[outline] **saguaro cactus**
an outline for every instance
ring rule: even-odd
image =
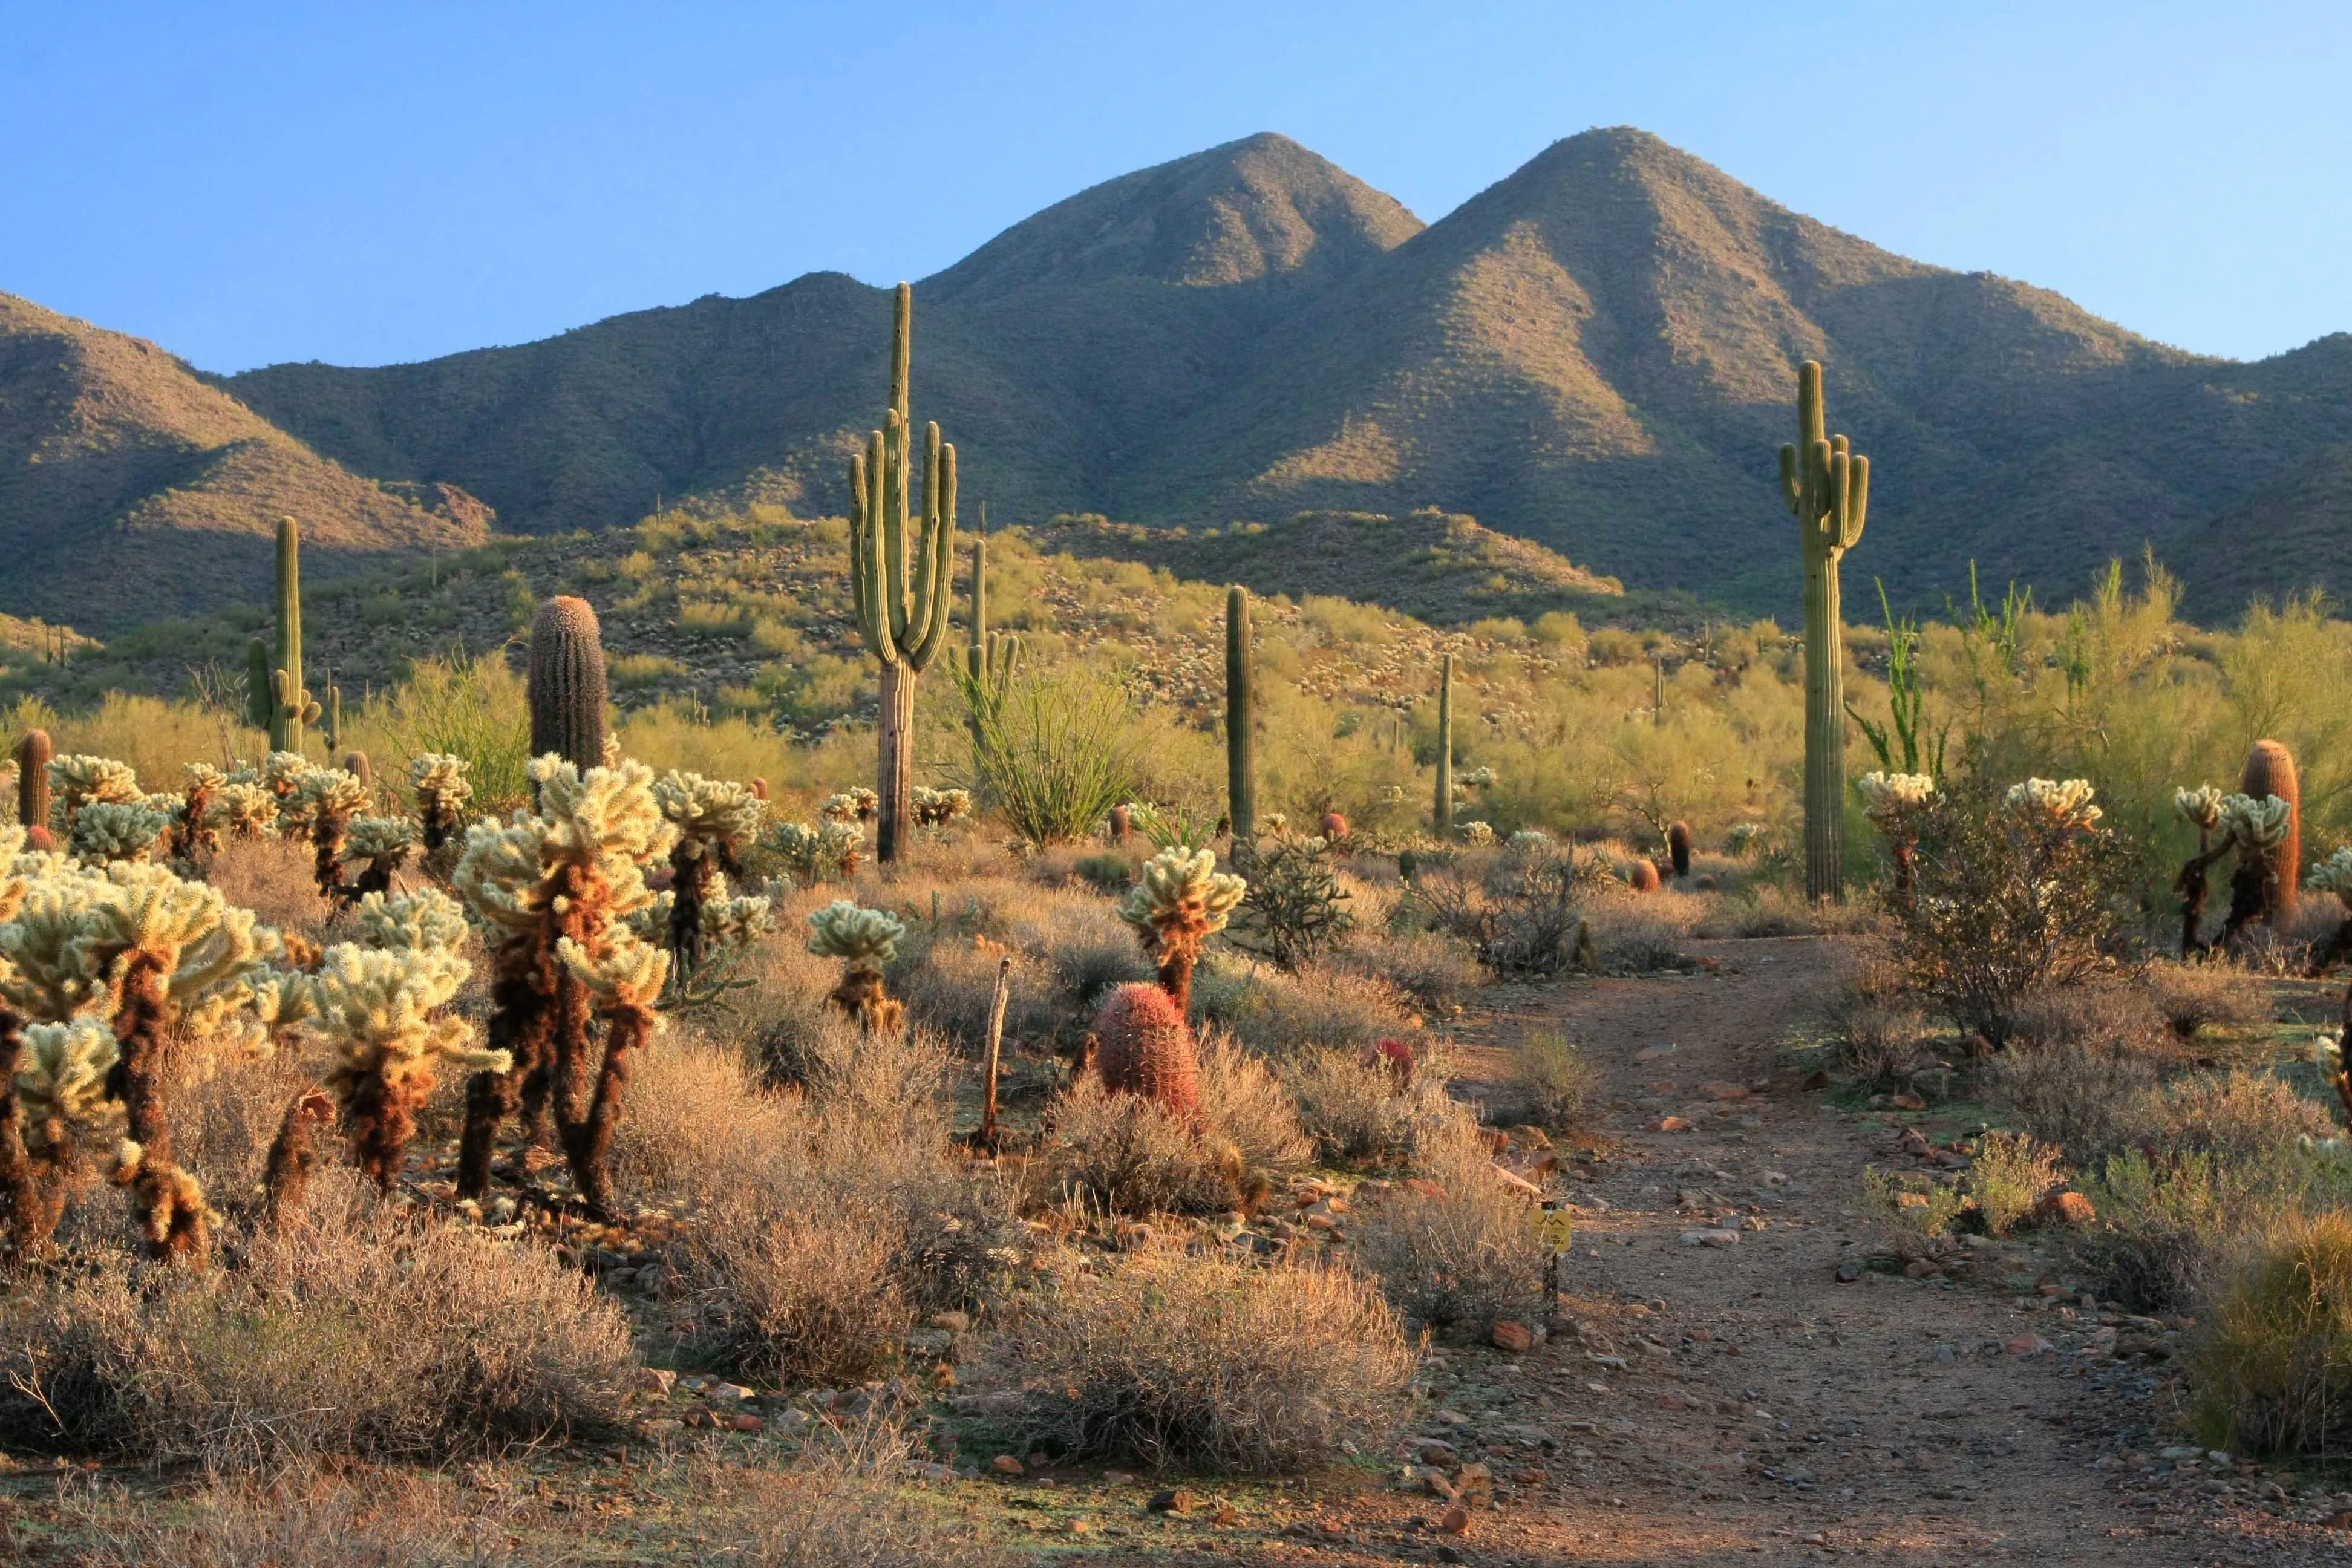
[[[1226,738],[1230,819],[1233,843],[1237,851],[1255,841],[1255,710],[1251,615],[1246,589],[1237,584],[1229,590],[1226,622]]]
[[[850,571],[860,634],[881,666],[877,856],[886,865],[898,859],[911,826],[913,711],[917,677],[934,657],[945,636],[950,599],[956,509],[956,457],[953,446],[942,444],[936,422],[925,426],[924,492],[919,523],[909,526],[911,289],[902,281],[897,291],[891,363],[890,401],[883,428],[870,433],[866,452],[851,458]]]
[[[1437,749],[1433,822],[1433,829],[1440,839],[1450,836],[1453,828],[1452,708],[1453,657],[1449,652],[1442,658],[1438,693]]]
[[[1799,442],[1780,447],[1780,469],[1784,502],[1799,521],[1804,573],[1804,659],[1806,699],[1804,801],[1807,895],[1816,900],[1843,898],[1843,818],[1845,793],[1842,630],[1839,567],[1842,555],[1857,542],[1864,528],[1869,486],[1869,459],[1852,451],[1846,435],[1827,435],[1821,364],[1808,359],[1799,372]]]
[[[248,718],[257,727],[267,730],[273,752],[301,752],[304,728],[319,720],[322,710],[303,684],[299,526],[292,517],[280,519],[277,537],[277,626],[274,658],[269,648],[257,637],[248,647]]]
[[[532,756],[555,752],[582,771],[604,766],[608,684],[599,622],[592,606],[583,599],[560,595],[541,603],[531,630],[527,681]]]
[[[44,729],[27,729],[16,751],[18,772],[17,791],[17,819],[28,830],[37,827],[46,830],[50,813],[51,798],[48,768],[54,755],[52,742]]]
[[[987,625],[986,584],[987,570],[986,515],[984,502],[981,510],[979,530],[972,540],[972,560],[970,592],[969,638],[964,656],[965,670],[973,684],[1002,693],[1009,685],[1023,653],[1022,642],[1017,635],[992,631]]]

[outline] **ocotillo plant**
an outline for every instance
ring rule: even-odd
[[[913,714],[917,676],[929,665],[944,638],[950,599],[957,486],[955,448],[942,444],[937,424],[926,426],[923,496],[919,523],[909,514],[910,416],[908,385],[911,323],[911,289],[902,281],[897,292],[891,361],[890,402],[883,428],[870,433],[866,451],[851,458],[850,566],[855,605],[862,637],[880,665],[877,856],[886,865],[898,858],[911,826]]]
[[[2272,795],[2287,802],[2288,815],[2284,837],[2270,855],[2271,895],[2265,916],[2273,930],[2284,932],[2291,928],[2294,919],[2300,866],[2300,794],[2296,766],[2288,747],[2275,741],[2265,739],[2255,742],[2244,763],[2240,792],[2258,801]]]
[[[554,752],[583,771],[604,765],[605,710],[608,690],[606,667],[597,616],[585,600],[559,595],[543,602],[536,614],[531,631],[527,681],[532,757]]]
[[[28,829],[47,827],[51,801],[48,768],[54,755],[51,740],[44,729],[27,729],[15,752],[18,770],[17,791],[17,821]]]
[[[1229,590],[1226,620],[1226,735],[1229,810],[1233,843],[1237,852],[1255,843],[1256,832],[1255,753],[1255,712],[1251,616],[1246,589],[1237,584]]]
[[[1798,520],[1802,551],[1805,613],[1804,656],[1806,706],[1804,804],[1807,895],[1815,900],[1843,898],[1843,816],[1845,801],[1843,655],[1839,567],[1842,555],[1858,542],[1865,524],[1869,483],[1869,459],[1851,450],[1847,436],[1826,434],[1821,364],[1808,359],[1799,375],[1799,442],[1779,449],[1783,501]]]
[[[1438,692],[1436,751],[1436,771],[1433,820],[1433,831],[1441,839],[1450,836],[1453,827],[1454,795],[1452,729],[1453,655],[1443,655]]]
[[[277,637],[274,658],[258,638],[248,649],[248,718],[257,727],[268,731],[272,751],[301,752],[305,727],[318,721],[322,710],[303,684],[299,527],[292,517],[281,518],[277,533]]]

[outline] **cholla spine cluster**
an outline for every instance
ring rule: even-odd
[[[2056,781],[2035,777],[2011,786],[2005,796],[2008,806],[2023,820],[2038,826],[2062,830],[2086,829],[2102,820],[2103,809],[2093,803],[2095,788],[2084,779]]]
[[[905,929],[903,921],[887,911],[863,907],[849,900],[839,900],[810,914],[807,950],[815,956],[839,958],[845,963],[842,981],[828,998],[828,1005],[857,1020],[868,1032],[895,1029],[903,1018],[903,1005],[886,994],[881,967],[892,961]]]
[[[1117,910],[1119,917],[1137,931],[1159,964],[1160,982],[1181,1012],[1189,1006],[1191,976],[1205,937],[1224,927],[1247,891],[1247,881],[1240,876],[1218,872],[1213,850],[1162,849],[1141,868],[1136,884]]]

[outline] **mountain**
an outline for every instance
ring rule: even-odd
[[[1797,599],[1796,550],[1775,489],[1774,447],[1791,434],[1794,364],[1825,362],[1832,421],[1874,458],[1873,515],[1848,576],[1927,607],[1965,585],[1967,567],[2071,594],[2109,556],[2153,545],[2189,577],[2190,609],[2208,617],[2311,582],[2352,595],[2340,447],[2352,441],[2352,336],[2248,365],[2156,344],[2030,284],[1913,262],[1789,210],[1650,134],[1617,128],[1566,138],[1433,226],[1293,142],[1261,134],[1099,184],[1022,222],[917,288],[914,405],[960,446],[966,498],[987,500],[998,524],[1089,513],[1192,534],[1309,511],[1402,517],[1430,507],[1543,545],[1600,575],[1785,616]],[[281,364],[221,383],[258,414],[355,472],[388,481],[456,484],[496,508],[504,527],[541,532],[634,521],[665,495],[747,496],[838,512],[842,460],[883,406],[888,296],[838,274],[814,274],[760,295],[624,315],[542,342],[379,369]],[[2252,518],[2287,552],[2239,548]]]
[[[323,575],[384,558],[478,542],[488,536],[489,510],[446,481],[389,487],[355,474],[285,433],[152,343],[98,329],[0,293],[0,603],[13,612],[95,631],[263,597],[271,578],[276,520],[295,514],[308,524],[306,563]]]

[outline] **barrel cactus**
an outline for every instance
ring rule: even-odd
[[[1136,931],[1159,968],[1159,982],[1181,1014],[1189,1012],[1191,978],[1207,936],[1224,927],[1248,889],[1244,877],[1216,872],[1216,855],[1210,849],[1189,850],[1179,846],[1160,851],[1142,867],[1136,884],[1117,910],[1121,919]]]
[[[887,996],[881,967],[896,956],[897,944],[905,932],[902,921],[887,911],[866,908],[842,899],[808,916],[812,932],[806,949],[814,955],[844,959],[845,966],[841,982],[827,999],[827,1005],[856,1020],[868,1033],[895,1031],[903,1020],[903,1004]]]
[[[1690,874],[1692,846],[1691,830],[1686,823],[1678,820],[1669,825],[1667,835],[1669,856],[1674,876],[1678,879],[1685,878]]]
[[[48,826],[51,797],[47,767],[55,755],[50,738],[44,729],[27,729],[15,751],[17,768],[17,821],[26,827]]]
[[[1200,1110],[1199,1067],[1193,1036],[1181,1008],[1163,988],[1147,984],[1129,984],[1116,988],[1102,1004],[1093,1026],[1097,1043],[1096,1068],[1107,1089],[1140,1095],[1183,1117],[1196,1117]]]
[[[2300,791],[2296,766],[2289,748],[2275,740],[2258,740],[2251,749],[2242,770],[2240,788],[2242,794],[2255,799],[2274,798],[2285,802],[2287,814],[2284,830],[2276,841],[2264,847],[2268,881],[2262,918],[2282,934],[2292,927],[2296,902],[2301,851]]]
[[[605,761],[608,680],[599,622],[591,605],[578,597],[558,596],[545,601],[539,608],[531,627],[527,678],[531,752],[535,756],[555,754],[582,770],[599,768]]]

